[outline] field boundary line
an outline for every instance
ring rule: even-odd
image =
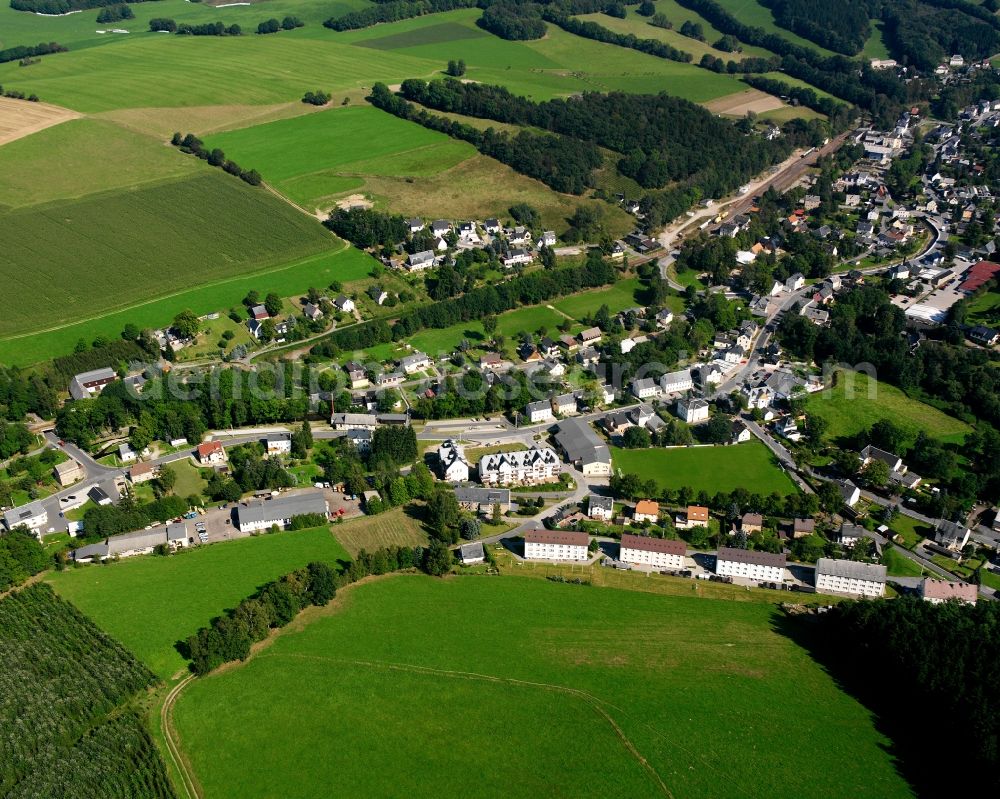
[[[162,705],[160,711],[161,727],[169,756],[181,778],[181,782],[188,799],[202,799],[202,794],[194,777],[191,772],[178,744],[174,739],[173,729],[171,720],[173,707],[183,690],[195,679],[195,674],[190,674],[169,692]]]
[[[348,659],[297,653],[269,653],[260,657],[293,658],[341,663],[368,668],[380,668],[391,670],[477,681],[481,681],[525,687],[540,688],[547,691],[569,695],[581,699],[609,724],[624,747],[657,784],[664,796],[674,799],[674,796],[656,770],[642,754],[609,712],[604,707],[605,701],[585,690],[554,684],[457,670],[441,669],[413,664]]]

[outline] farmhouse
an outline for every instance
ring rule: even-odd
[[[588,499],[588,517],[604,521],[609,521],[613,518],[614,508],[614,501],[612,497],[606,497],[590,495]]]
[[[716,572],[720,575],[736,577],[752,580],[774,582],[783,582],[786,559],[784,554],[778,554],[767,552],[721,547],[718,551],[716,559]]]
[[[676,415],[690,425],[708,420],[709,416],[709,405],[707,401],[701,398],[683,398],[677,401],[676,410]]]
[[[328,505],[321,490],[264,500],[254,500],[240,505],[237,509],[237,523],[240,531],[246,533],[268,529],[275,525],[286,528],[294,517],[305,515],[321,515],[328,519]]]
[[[978,598],[977,585],[967,583],[946,581],[925,578],[920,585],[919,591],[922,599],[933,604],[940,604],[952,600],[964,603],[975,605]]]
[[[649,566],[658,569],[678,569],[683,568],[686,551],[686,543],[681,540],[662,539],[623,533],[621,540],[619,560],[635,565]]]
[[[464,450],[461,444],[449,439],[441,443],[437,449],[438,467],[438,472],[441,479],[450,482],[463,482],[469,480],[470,466],[466,458]]]
[[[221,443],[213,441],[199,444],[196,450],[198,462],[204,465],[208,465],[212,466],[222,464],[226,462],[226,453]]]
[[[331,416],[331,425],[333,429],[338,431],[361,430],[367,430],[374,431],[378,425],[378,420],[377,416],[373,414],[351,413],[333,413]]]
[[[878,597],[884,594],[887,570],[885,566],[841,559],[821,558],[816,562],[815,577],[815,584],[817,591],[825,593],[846,594],[859,596]]]
[[[486,455],[480,460],[478,468],[480,481],[486,485],[536,484],[546,482],[556,477],[561,469],[561,464],[554,450],[547,447],[534,447],[527,450],[504,453],[497,453]]]
[[[59,485],[65,487],[83,479],[86,475],[85,471],[80,463],[75,460],[71,459],[62,463],[56,464],[53,470],[54,475]]]
[[[90,398],[100,393],[104,386],[117,380],[117,375],[113,369],[107,367],[76,374],[69,385],[69,393],[75,399],[80,400]]]
[[[485,516],[492,516],[495,506],[499,506],[499,510],[502,515],[511,509],[510,489],[471,487],[459,487],[454,489],[456,501],[462,510],[470,511]]]
[[[611,476],[611,453],[604,440],[600,438],[587,422],[579,419],[569,419],[559,423],[558,429],[553,438],[568,462],[580,468],[584,476]]]
[[[4,515],[4,522],[8,530],[12,530],[20,526],[26,527],[38,537],[48,522],[48,513],[41,501],[35,501],[25,505],[13,508]]]
[[[587,533],[562,530],[547,530],[540,527],[526,532],[525,537],[525,559],[534,559],[570,561],[588,561],[588,547],[590,538]]]
[[[649,500],[640,500],[636,505],[633,514],[633,521],[637,523],[647,522],[654,523],[659,519],[659,506],[658,502]]]

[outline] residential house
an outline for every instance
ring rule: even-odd
[[[378,388],[383,389],[394,388],[399,386],[405,381],[405,377],[402,372],[394,371],[396,372],[381,373],[375,376],[375,384]]]
[[[400,361],[400,365],[406,375],[413,374],[426,369],[431,366],[431,360],[425,353],[418,351],[403,357]]]
[[[304,316],[312,321],[315,321],[323,317],[323,311],[316,305],[310,302],[306,302],[303,306],[303,312]]]
[[[519,225],[507,231],[507,238],[510,244],[517,246],[523,246],[531,243],[533,236],[531,230],[524,226]]]
[[[117,374],[113,369],[106,367],[76,374],[70,383],[69,392],[74,399],[80,400],[94,397],[100,393],[106,385],[117,380]]]
[[[267,310],[265,306],[259,304],[253,306],[250,311],[251,320],[260,322],[271,318],[271,314]]]
[[[153,464],[147,463],[137,463],[132,466],[129,471],[129,480],[133,485],[137,485],[152,481],[159,476],[159,468]]]
[[[848,507],[853,508],[860,499],[861,491],[851,480],[846,480],[839,483],[838,485],[844,504]]]
[[[48,523],[48,512],[41,501],[34,501],[22,506],[15,507],[4,514],[4,523],[9,531],[18,527],[23,526],[40,538],[41,534]]]
[[[785,555],[761,551],[755,551],[726,547],[720,547],[716,557],[716,573],[720,575],[735,577],[751,580],[780,583],[784,581],[784,576],[786,561]]]
[[[436,262],[436,256],[433,250],[426,250],[408,255],[405,266],[410,272],[424,270],[435,266]]]
[[[264,500],[253,500],[239,505],[237,509],[237,524],[241,532],[246,533],[269,529],[274,526],[283,528],[289,526],[296,516],[313,515],[329,518],[328,504],[322,491],[317,490],[293,495],[287,495]]]
[[[569,419],[560,422],[554,440],[568,462],[580,468],[583,474],[588,477],[611,476],[611,457],[609,448],[602,438],[600,438],[588,423],[579,419]]]
[[[675,570],[683,568],[686,551],[686,543],[682,540],[653,538],[623,532],[621,539],[619,560],[634,565],[651,567],[658,570],[662,569]]]
[[[478,541],[465,544],[459,547],[458,556],[462,565],[471,565],[485,562],[485,552],[483,543]]]
[[[600,361],[600,353],[595,347],[589,346],[579,350],[576,355],[577,362],[584,368],[590,368],[597,365]]]
[[[872,538],[871,534],[866,528],[853,524],[845,522],[841,526],[837,534],[837,543],[846,548],[853,548],[858,542],[864,538]]]
[[[454,489],[457,503],[462,510],[473,512],[481,516],[492,517],[494,510],[498,508],[501,514],[507,513],[511,507],[511,493],[509,489],[495,488],[469,487],[459,486]]]
[[[797,441],[801,439],[801,433],[797,427],[797,423],[794,417],[787,416],[778,421],[775,427],[776,432],[783,437],[791,441]]]
[[[639,500],[636,505],[633,512],[633,523],[639,523],[648,522],[653,523],[657,522],[659,515],[659,503],[651,500]]]
[[[690,425],[709,420],[709,404],[706,400],[696,397],[686,397],[678,400],[676,406],[676,415]]]
[[[369,429],[364,429],[357,428],[346,431],[344,438],[352,443],[357,451],[362,454],[370,452],[373,438],[373,431]]]
[[[690,369],[683,369],[677,371],[665,374],[660,379],[660,383],[661,391],[666,394],[676,393],[693,390],[693,384]]]
[[[357,429],[374,431],[378,425],[378,420],[377,416],[373,414],[355,413],[333,413],[331,416],[331,425],[333,429],[338,431],[359,430]]]
[[[817,592],[869,597],[880,597],[884,595],[887,571],[884,565],[865,563],[842,559],[820,558],[815,566],[815,585]]]
[[[521,248],[513,248],[503,258],[503,265],[508,268],[516,265],[524,265],[533,263],[534,257],[528,250]]]
[[[750,440],[752,435],[745,423],[738,419],[733,421],[731,429],[731,437],[730,442],[733,444],[743,443]]]
[[[437,450],[437,468],[439,476],[442,480],[453,482],[463,482],[469,480],[470,472],[470,466],[466,458],[463,446],[450,439],[441,443]]]
[[[54,476],[60,486],[65,487],[85,478],[86,473],[82,465],[73,458],[64,462],[56,464],[53,470]]]
[[[557,478],[561,470],[561,463],[554,450],[548,447],[536,447],[526,450],[485,455],[478,464],[479,479],[485,485],[503,485],[524,484],[528,485],[549,482]]]
[[[950,550],[960,552],[968,543],[972,531],[964,524],[941,519],[936,526],[933,538],[936,543]]]
[[[379,306],[383,305],[390,295],[380,286],[373,285],[367,289],[368,296]]]
[[[262,442],[266,449],[266,455],[271,456],[290,455],[292,450],[291,433],[272,433],[266,435]]]
[[[815,531],[815,520],[811,518],[794,518],[792,526],[793,534],[793,538],[800,538],[812,535]]]
[[[533,424],[554,421],[554,414],[552,405],[550,401],[542,400],[528,403],[525,408],[525,415],[528,421]]]
[[[614,514],[614,499],[611,497],[604,497],[591,494],[588,498],[588,517],[604,521],[612,521]]]
[[[866,466],[874,460],[880,461],[884,463],[888,466],[890,472],[906,472],[906,467],[901,458],[894,454],[868,444],[860,453],[860,458],[862,467]]]
[[[223,464],[226,462],[226,455],[224,447],[220,442],[213,441],[199,444],[196,449],[197,459],[201,465],[212,466]]]
[[[452,230],[452,225],[449,221],[441,219],[431,222],[431,231],[434,236],[439,237],[443,237]]]
[[[483,228],[488,234],[495,235],[502,231],[502,227],[498,219],[494,218],[487,218],[483,224]]]
[[[422,219],[414,218],[405,220],[409,230],[410,235],[424,230],[425,224]]]
[[[578,335],[578,338],[581,344],[585,346],[592,346],[601,341],[602,337],[602,332],[600,328],[596,327],[591,327],[581,331]]]
[[[971,327],[968,331],[968,336],[971,341],[986,347],[994,347],[1000,340],[1000,332],[994,329],[982,325]]]
[[[661,383],[654,378],[636,378],[632,380],[631,389],[632,393],[640,400],[647,399],[658,396],[662,393]]]
[[[674,316],[672,312],[668,309],[663,309],[656,314],[655,319],[657,325],[662,328],[667,328],[672,323]]]
[[[557,239],[554,231],[544,231],[539,241],[540,246],[555,247]]]
[[[112,483],[107,483],[100,485],[91,487],[87,493],[88,499],[98,506],[109,506],[119,499],[120,495],[116,486]]]
[[[182,523],[174,523],[147,530],[141,530],[107,538],[102,542],[77,548],[70,553],[75,562],[83,563],[107,560],[113,558],[124,558],[152,553],[159,546],[165,546],[172,550],[188,546],[189,540],[186,525]]]
[[[552,397],[551,402],[552,411],[556,414],[563,416],[569,415],[577,413],[578,402],[575,393],[565,393]]]
[[[749,535],[756,532],[760,532],[763,528],[763,515],[749,512],[742,515],[740,527],[741,532]]]
[[[784,286],[787,291],[792,292],[801,289],[805,284],[805,276],[801,273],[795,273],[795,274],[786,279]]]
[[[976,585],[957,581],[947,581],[925,578],[920,585],[919,592],[922,599],[933,604],[940,604],[952,600],[962,603],[975,605],[978,598],[978,590]]]
[[[679,529],[691,529],[695,527],[707,527],[709,523],[709,511],[707,507],[689,505],[684,515],[675,517],[675,526]]]
[[[525,558],[531,560],[584,561],[589,559],[588,549],[590,538],[587,533],[564,530],[547,530],[543,528],[537,528],[527,532],[524,537],[525,543]]]
[[[339,311],[345,313],[353,313],[356,308],[355,301],[346,295],[340,294],[333,302],[334,307]]]

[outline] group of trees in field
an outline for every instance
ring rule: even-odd
[[[324,224],[339,236],[362,248],[377,246],[393,246],[405,240],[410,231],[402,215],[390,214],[372,209],[362,208],[347,209],[337,208],[328,218]]]
[[[899,738],[902,769],[922,795],[944,795],[953,789],[951,777],[941,771],[938,759],[926,757],[925,721],[934,718],[935,735],[962,753],[963,760],[982,777],[984,792],[1000,790],[1000,606],[996,602],[982,601],[973,606],[955,602],[933,605],[911,595],[888,601],[842,602],[821,619],[816,651],[838,681],[845,680],[849,690],[856,691]],[[873,674],[893,675],[890,680],[871,680]]]
[[[542,15],[542,8],[538,3],[528,2],[516,2],[516,0],[496,0],[485,8],[478,22],[479,26],[502,38],[510,40],[532,40],[542,38],[547,30]]]
[[[213,23],[191,24],[182,22],[178,24],[175,20],[168,18],[155,18],[150,20],[149,29],[153,32],[167,32],[179,35],[204,36],[241,36],[243,32],[241,26],[235,23],[228,26],[219,21]]]
[[[246,170],[234,161],[226,159],[224,151],[218,148],[206,149],[202,140],[190,132],[183,137],[179,132],[175,132],[171,140],[172,145],[205,161],[210,165],[217,167],[253,186],[259,186],[262,181],[261,175],[254,169]]]
[[[303,95],[302,102],[308,104],[316,106],[325,106],[331,101],[332,95],[321,90],[317,91],[308,91]]]
[[[16,46],[0,50],[0,63],[4,63],[14,61],[19,61],[53,53],[66,52],[68,48],[55,42],[41,43],[34,46]]]
[[[155,684],[155,675],[72,605],[57,597],[48,585],[40,583],[18,590],[0,600],[0,696],[0,784],[5,796],[31,797],[80,796],[96,799],[130,796],[171,799],[175,796],[158,751],[142,720],[129,707],[134,697]]]
[[[517,171],[542,181],[555,190],[566,193],[581,194],[594,183],[593,173],[603,162],[598,148],[591,142],[571,139],[558,135],[541,135],[522,130],[514,135],[490,127],[484,131],[467,124],[433,114],[407,101],[422,94],[415,91],[405,99],[392,93],[384,83],[376,83],[368,99],[373,105],[392,114],[473,144],[480,152],[510,166]],[[446,78],[449,84],[466,85],[452,78]]]
[[[133,19],[135,15],[130,6],[126,4],[105,6],[99,13],[96,20],[99,23],[107,23],[130,19]]]
[[[462,8],[470,8],[476,6],[478,0],[396,0],[392,2],[380,2],[359,10],[350,12],[342,16],[328,19],[323,23],[325,27],[338,31],[360,29],[379,24]]]
[[[266,584],[224,616],[219,617],[187,639],[182,648],[195,674],[203,675],[227,662],[243,660],[248,656],[252,645],[267,636],[269,631],[289,624],[301,610],[311,605],[320,606],[328,604],[335,596],[337,590],[366,577],[404,570],[419,569],[436,576],[446,573],[452,566],[452,555],[444,544],[436,540],[428,547],[385,547],[370,553],[363,550],[340,572],[326,563],[315,562]]]
[[[286,16],[280,21],[274,17],[258,24],[256,32],[262,35],[274,33],[284,30],[291,30],[305,26],[303,21],[294,16]]]
[[[21,527],[0,535],[0,592],[22,583],[30,577],[41,572],[51,565],[51,560],[36,537],[25,528]]]

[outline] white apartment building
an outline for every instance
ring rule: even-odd
[[[658,569],[679,569],[683,567],[686,550],[685,541],[679,540],[661,539],[624,533],[621,539],[620,560],[635,565],[648,566]]]
[[[785,555],[759,551],[753,551],[727,547],[720,547],[717,554],[716,567],[716,574],[760,581],[783,582],[786,562]]]
[[[548,447],[534,447],[527,450],[502,453],[495,453],[484,456],[479,463],[479,479],[485,485],[534,484],[548,482],[558,478],[561,468],[561,462],[555,451]]]
[[[525,414],[529,423],[538,423],[555,420],[551,402],[546,400],[532,402],[527,404],[525,408]]]
[[[841,559],[821,558],[816,562],[815,585],[818,592],[871,597],[880,597],[884,595],[886,580],[886,567],[882,565],[864,563]]]
[[[660,383],[663,393],[674,393],[686,391],[690,391],[693,387],[693,383],[690,370],[684,369],[674,372],[665,374],[660,378]]]
[[[589,559],[588,547],[590,538],[587,533],[563,530],[550,530],[539,528],[525,533],[525,559],[573,561],[585,561]]]

